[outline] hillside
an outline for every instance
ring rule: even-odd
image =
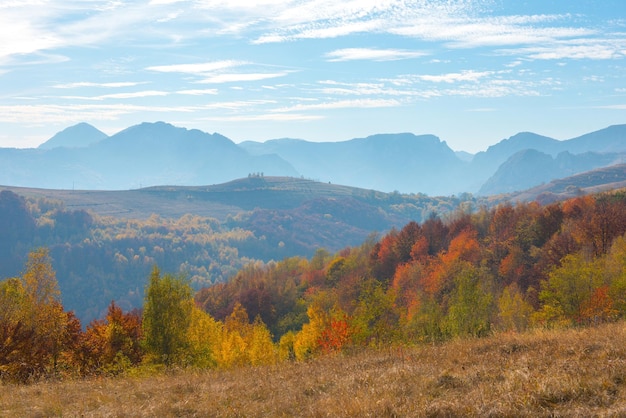
[[[311,257],[319,247],[333,252],[345,247],[358,245],[374,232],[383,233],[413,220],[424,220],[432,213],[446,214],[455,210],[462,202],[457,198],[432,198],[420,195],[391,194],[294,178],[252,176],[223,184],[199,187],[165,186],[123,191],[56,190],[0,187],[0,224],[5,232],[0,237],[0,278],[19,275],[29,250],[42,246],[50,247],[65,303],[85,323],[101,316],[112,298],[127,310],[141,305],[145,283],[152,267],[156,262],[163,270],[188,275],[196,289],[226,280],[247,264],[259,261],[267,262],[294,256]]]
[[[390,209],[392,205],[401,210],[403,205],[417,209],[405,214],[412,219],[422,220],[433,211],[444,213],[453,207],[460,200],[455,198],[433,198],[422,195],[405,195],[397,193],[385,193],[372,190],[321,182],[299,178],[252,175],[225,183],[205,186],[157,186],[131,190],[115,191],[51,189],[0,186],[0,190],[8,190],[29,198],[59,200],[66,208],[87,210],[101,216],[112,216],[117,218],[146,219],[153,214],[168,218],[176,218],[188,214],[225,220],[228,215],[233,216],[242,211],[250,211],[256,209],[293,209],[306,202],[321,199],[341,200],[349,198]],[[453,202],[451,206],[446,202]]]
[[[555,331],[542,331],[525,334],[500,334],[484,339],[459,340],[437,345],[358,351],[351,355],[332,355],[301,363],[285,363],[275,366],[249,367],[223,371],[179,371],[166,374],[39,383],[29,386],[4,386],[0,394],[0,414],[8,416],[130,416],[140,417],[219,416],[273,417],[282,416],[388,417],[399,416],[516,416],[537,417],[560,416],[620,416],[626,408],[626,328],[623,321],[595,328]]]
[[[569,199],[577,196],[621,189],[626,188],[626,164],[618,164],[589,171],[555,180],[548,183],[523,191],[517,193],[513,193],[508,197],[512,201],[519,201],[524,202],[537,201],[543,204]]]

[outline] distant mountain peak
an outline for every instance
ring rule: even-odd
[[[81,123],[71,126],[59,132],[38,147],[40,149],[51,149],[60,147],[71,148],[77,148],[86,147],[92,144],[100,141],[108,137],[106,134],[89,124],[82,121]]]

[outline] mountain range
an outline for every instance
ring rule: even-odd
[[[458,194],[466,192],[482,195],[509,193],[535,187],[559,178],[621,163],[626,155],[626,125],[616,125],[567,140],[562,141],[528,132],[519,133],[474,155],[453,151],[445,142],[433,135],[415,135],[410,133],[380,134],[338,142],[314,142],[288,138],[258,142],[248,141],[238,144],[217,133],[211,134],[194,129],[190,130],[162,122],[138,124],[109,137],[89,124],[83,123],[65,129],[35,149],[0,148],[0,184],[16,186],[61,189],[125,190],[160,185],[178,185],[197,186],[221,183],[255,174],[297,177],[387,192],[421,193],[433,196]]]

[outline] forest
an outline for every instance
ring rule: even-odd
[[[80,199],[67,205],[61,200],[46,196],[26,197],[8,190],[0,190],[0,278],[17,276],[21,271],[31,250],[41,247],[49,249],[59,284],[63,304],[85,323],[103,317],[112,299],[126,311],[142,307],[146,280],[155,264],[164,271],[187,276],[194,290],[228,280],[247,264],[282,259],[293,256],[311,257],[320,246],[334,252],[348,245],[359,245],[371,231],[387,231],[394,227],[401,227],[411,219],[419,219],[434,211],[445,215],[461,203],[461,198],[433,198],[417,195],[386,194],[293,179],[271,178],[251,178],[219,186],[218,198],[193,188],[167,188],[175,191],[148,189],[97,198],[98,191],[69,193]],[[131,203],[128,213],[106,216],[85,208],[97,208],[117,199]],[[205,211],[205,216],[190,214],[202,207],[230,205],[233,201],[254,204],[251,208],[235,208],[229,213]],[[167,205],[174,205],[182,215],[168,216]],[[251,197],[246,188],[261,183],[261,191],[252,190],[257,199]],[[352,192],[364,194],[355,197]]]
[[[411,222],[380,237],[373,235],[362,243],[333,253],[319,248],[311,258],[289,257],[277,262],[245,264],[232,279],[194,291],[187,277],[165,271],[156,259],[147,280],[141,309],[125,310],[112,301],[105,315],[83,327],[73,312],[64,309],[52,261],[53,254],[46,248],[31,251],[21,276],[0,281],[0,305],[6,307],[0,315],[0,378],[4,381],[27,382],[46,377],[69,377],[128,373],[147,368],[159,370],[172,367],[225,369],[245,365],[272,364],[283,361],[302,361],[330,353],[351,352],[362,347],[398,347],[440,342],[460,337],[484,337],[496,332],[521,333],[530,329],[582,327],[617,321],[626,317],[626,192],[616,191],[545,205],[534,203],[460,210],[443,220],[434,215],[420,223]]]

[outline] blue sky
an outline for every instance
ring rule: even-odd
[[[476,152],[518,132],[530,131],[564,140],[614,124],[626,123],[626,1],[473,0],[355,0],[263,0],[256,2],[237,0],[151,0],[139,1],[58,0],[0,0],[0,147],[35,147],[59,131],[78,122],[88,122],[110,135],[144,121],[166,121],[175,125],[223,134],[236,142],[289,137],[317,141],[338,141],[380,133],[406,132],[437,135],[453,149]]]

